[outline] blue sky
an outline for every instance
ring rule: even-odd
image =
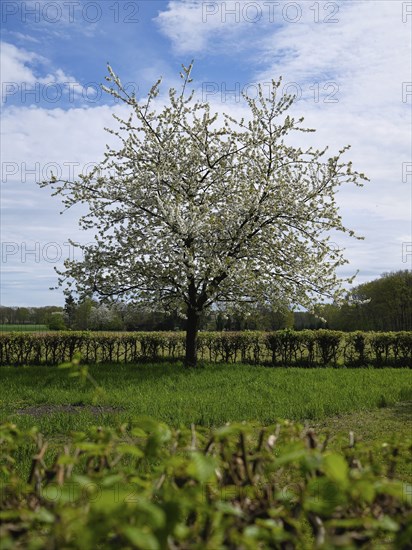
[[[244,112],[239,90],[253,91],[255,84],[283,76],[284,90],[298,94],[293,113],[304,116],[306,125],[317,129],[316,134],[301,134],[299,145],[329,146],[332,152],[349,143],[353,147],[347,155],[358,170],[363,171],[372,179],[364,188],[344,188],[338,195],[345,224],[366,238],[362,242],[339,237],[350,263],[339,272],[346,277],[358,270],[357,284],[369,280],[387,271],[411,268],[412,256],[411,215],[412,164],[411,119],[412,90],[411,57],[412,2],[395,1],[294,2],[244,1],[90,1],[2,0],[1,70],[2,90],[1,141],[2,170],[1,193],[1,305],[32,305],[63,304],[62,290],[50,291],[57,279],[54,271],[73,250],[67,240],[86,242],[91,238],[77,230],[78,209],[60,216],[61,202],[35,184],[52,170],[68,177],[101,160],[106,143],[111,140],[103,127],[116,127],[111,115],[125,109],[100,91],[108,61],[124,82],[141,97],[161,75],[164,90],[176,83],[181,64],[195,59],[194,83],[197,93],[208,99],[216,111],[239,115]]]

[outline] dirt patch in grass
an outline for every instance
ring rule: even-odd
[[[387,459],[383,452],[382,444],[386,442],[410,442],[412,434],[412,401],[395,403],[395,405],[369,411],[357,411],[330,417],[314,424],[315,430],[319,433],[328,433],[332,436],[328,445],[331,449],[341,451],[343,446],[349,445],[349,431],[354,433],[355,440],[375,447],[374,455],[378,462],[386,463]],[[397,463],[396,472],[397,478],[412,484],[412,472],[409,459],[405,457]]]
[[[405,437],[411,437],[412,431],[412,401],[407,402],[399,402],[391,406],[380,408],[372,411],[368,410],[334,415],[321,421],[314,423],[316,428],[329,431],[332,435],[345,432],[353,431],[357,439],[370,443],[380,440],[391,440],[398,435],[402,435]]]
[[[76,404],[45,404],[30,406],[16,410],[16,414],[24,415],[26,414],[34,417],[38,417],[55,413],[70,413],[89,412],[93,414],[110,413],[120,412],[125,409],[121,407],[91,405],[75,403]]]

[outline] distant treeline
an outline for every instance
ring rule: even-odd
[[[53,319],[56,315],[61,317],[64,311],[64,308],[57,306],[29,307],[14,307],[0,306],[0,324],[13,325],[49,325],[53,323]]]
[[[325,328],[349,332],[358,330],[375,331],[412,331],[412,272],[405,270],[392,273],[383,274],[379,279],[357,286],[348,293],[346,302],[342,305],[330,304],[319,306],[315,314],[306,312],[277,311],[277,307],[257,307],[242,313],[230,314],[226,312],[211,310],[202,317],[200,329],[204,331],[229,331],[258,330],[269,331],[291,328],[296,330]],[[68,296],[64,307],[51,306],[41,307],[8,307],[0,306],[0,323],[4,325],[29,324],[47,325],[53,330],[134,331],[178,331],[185,330],[185,321],[175,312],[166,313],[158,311],[143,310],[136,305],[120,303],[110,305],[102,304],[89,298],[77,302],[73,296]]]
[[[359,285],[352,290],[348,297],[347,303],[339,307],[332,305],[326,305],[319,309],[320,314],[326,321],[326,327],[334,330],[351,331],[357,330],[376,331],[412,331],[412,272],[407,270],[384,274],[378,279]]]

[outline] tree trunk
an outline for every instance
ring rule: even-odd
[[[186,345],[185,366],[190,367],[195,367],[197,363],[197,335],[199,327],[199,319],[200,321],[199,313],[193,308],[188,307],[187,315],[186,338]]]

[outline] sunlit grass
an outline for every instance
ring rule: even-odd
[[[195,370],[184,369],[181,363],[159,363],[142,365],[91,365],[88,371],[104,391],[96,401],[96,391],[90,383],[82,385],[78,378],[70,377],[67,370],[54,367],[2,367],[0,371],[2,384],[0,407],[0,421],[10,420],[22,428],[36,427],[46,437],[52,440],[48,453],[51,457],[57,448],[67,441],[67,435],[72,431],[83,431],[94,425],[115,427],[122,423],[127,423],[142,415],[149,415],[174,427],[185,425],[219,426],[229,421],[251,421],[258,426],[271,424],[282,418],[299,421],[317,427],[322,433],[331,432],[332,438],[331,445],[336,448],[347,443],[348,430],[354,430],[358,438],[374,443],[387,441],[394,438],[410,438],[411,424],[394,404],[412,400],[412,371],[408,369],[332,369],[271,368],[247,365],[210,364]],[[19,449],[17,469],[26,475],[36,448],[30,446]],[[408,464],[400,466],[404,479],[409,479]]]
[[[49,327],[47,325],[37,324],[0,324],[0,332],[44,332],[49,331]]]
[[[21,426],[37,425],[45,434],[61,434],[70,430],[77,430],[93,424],[115,425],[120,421],[128,421],[140,415],[150,415],[173,426],[195,424],[207,426],[217,426],[229,421],[252,421],[262,424],[269,424],[280,418],[317,421],[336,415],[358,411],[367,411],[412,399],[412,371],[408,369],[326,369],[273,368],[245,365],[211,365],[195,370],[186,370],[179,364],[120,365],[92,365],[89,371],[105,392],[97,404],[105,407],[101,409],[88,407],[93,405],[94,391],[90,384],[81,385],[78,379],[69,377],[67,371],[53,367],[1,368],[2,394],[0,411],[2,420],[9,418]],[[21,414],[25,406],[51,405],[45,413]],[[58,409],[54,411],[52,405],[76,405],[75,411],[65,412]]]

